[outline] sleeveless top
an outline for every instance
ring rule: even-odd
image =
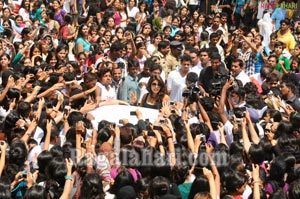
[[[160,109],[162,106],[162,102],[160,101],[156,102],[153,106],[153,104],[149,104],[147,99],[148,99],[149,94],[148,92],[145,100],[144,105],[143,107],[147,108],[156,109]]]

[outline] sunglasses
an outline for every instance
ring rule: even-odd
[[[154,87],[162,87],[157,83],[152,83],[151,86]]]

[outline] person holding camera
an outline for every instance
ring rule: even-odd
[[[223,79],[225,79],[222,77],[228,76],[228,71],[223,67],[221,67],[221,57],[219,53],[212,53],[211,57],[211,66],[209,66],[201,70],[198,82],[198,86],[202,95],[205,96],[209,96],[211,92],[214,88],[213,83],[224,83]]]

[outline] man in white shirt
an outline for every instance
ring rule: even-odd
[[[181,58],[180,66],[181,64],[181,66],[179,70],[174,70],[170,72],[167,81],[167,85],[168,93],[170,93],[170,100],[172,101],[183,102],[182,92],[186,86],[186,77],[190,69],[191,64],[192,60],[190,56],[191,55],[184,54]]]
[[[198,76],[199,77],[201,71],[203,67],[202,67],[200,59],[200,53],[197,49],[193,48],[190,49],[190,54],[192,61],[191,60],[191,65],[190,72],[195,72]]]
[[[248,75],[244,72],[243,67],[244,64],[242,60],[240,59],[234,59],[232,63],[231,69],[231,73],[234,78],[241,81],[243,85],[243,87],[246,83],[250,82],[250,79]]]
[[[206,27],[206,32],[207,30],[210,36],[212,32],[213,33],[215,33],[218,31],[216,30],[221,30],[223,33],[224,35],[225,31],[220,25],[221,25],[221,18],[219,16],[215,16],[213,20],[213,22],[212,26],[211,26],[207,28]]]

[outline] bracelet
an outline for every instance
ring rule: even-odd
[[[167,136],[166,139],[171,139],[169,138],[173,139],[173,136]]]
[[[66,175],[65,178],[65,180],[73,180],[73,176],[71,175]]]
[[[163,143],[160,141],[159,143],[158,141],[158,146],[162,145],[163,147]]]

